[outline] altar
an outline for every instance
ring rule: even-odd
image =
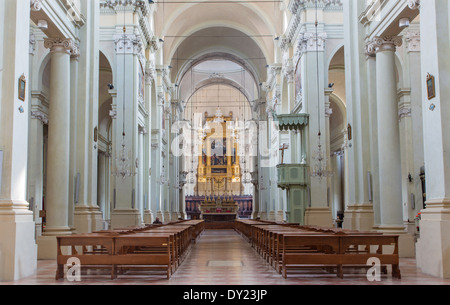
[[[200,205],[201,219],[205,220],[205,227],[208,229],[232,229],[236,218],[237,220],[239,207],[237,203],[232,196],[209,196],[211,197],[206,197],[205,201]]]

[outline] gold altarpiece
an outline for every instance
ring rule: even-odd
[[[205,200],[201,205],[200,209],[203,214],[238,214],[238,206],[232,196],[240,196],[243,186],[241,180],[241,174],[239,156],[239,147],[235,137],[234,123],[232,125],[232,112],[229,116],[217,117],[209,117],[205,114],[208,130],[205,130],[200,146],[201,157],[199,155],[197,182],[196,190],[199,196],[203,196]],[[233,128],[228,127],[233,126]]]

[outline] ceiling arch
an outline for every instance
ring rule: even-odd
[[[263,52],[254,39],[242,32],[228,27],[211,27],[196,32],[190,36],[184,38],[180,45],[173,51],[170,64],[172,68],[172,81],[179,81],[190,67],[208,57],[217,57],[227,58],[239,64],[251,72],[257,83],[264,81],[266,77],[267,71],[266,67],[268,63],[267,59]]]
[[[273,38],[279,36],[282,30],[281,16],[282,12],[279,8],[279,4],[249,3],[232,3],[231,1],[227,3],[215,3],[211,5],[206,0],[181,5],[178,3],[158,3],[158,14],[156,14],[155,32],[163,36],[165,41],[164,52],[164,58],[170,60],[173,52],[185,37],[189,37],[194,33],[203,29],[220,26],[224,26],[231,27],[246,34],[248,37],[253,37],[267,58],[273,58],[274,43]]]

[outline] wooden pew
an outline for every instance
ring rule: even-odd
[[[247,239],[261,256],[265,259],[280,273],[286,277],[289,269],[318,268],[325,269],[331,272],[335,269],[338,276],[343,277],[343,268],[371,268],[367,264],[368,259],[376,257],[381,260],[382,270],[387,270],[387,266],[392,265],[392,277],[401,278],[399,267],[398,244],[398,236],[383,235],[377,232],[363,232],[315,226],[300,226],[296,224],[289,224],[248,220],[237,220],[234,228]],[[382,247],[390,246],[392,253],[383,252]],[[289,243],[285,245],[285,235]],[[297,243],[292,243],[292,239]]]
[[[204,221],[179,221],[164,225],[151,225],[100,231],[89,234],[82,234],[57,237],[57,269],[56,276],[57,280],[64,278],[64,266],[70,258],[78,258],[82,267],[101,269],[107,268],[111,270],[111,279],[117,278],[118,272],[131,269],[142,270],[165,270],[168,279],[173,274],[182,262],[192,243],[204,230]]]
[[[101,268],[111,268],[111,278],[115,279],[115,270],[113,258],[114,258],[114,239],[116,235],[112,234],[93,234],[85,235],[79,234],[81,235],[74,235],[57,237],[57,263],[56,280],[63,279],[64,277],[64,266],[70,258],[75,258],[79,259],[82,266],[87,266]],[[93,248],[89,252],[88,248]],[[100,249],[97,251],[94,249]]]
[[[367,263],[370,258],[374,257],[378,258],[383,266],[388,265],[392,265],[392,276],[400,279],[398,247],[398,236],[384,235],[366,235],[344,234],[325,235],[321,234],[315,235],[289,235],[285,234],[283,237],[281,256],[281,267],[283,276],[287,279],[288,270],[293,269],[299,269],[307,267],[336,267],[338,277],[343,278],[344,274],[342,269],[346,266],[354,268],[367,268]],[[383,246],[391,246],[394,245],[392,253],[387,253],[383,252]],[[373,246],[377,248],[376,252],[370,251]]]
[[[173,234],[169,233],[164,234],[158,233],[137,233],[137,234],[115,237],[115,242],[114,265],[123,266],[127,268],[131,268],[137,265],[139,270],[149,269],[152,270],[165,270],[167,275],[168,280],[174,271],[175,246],[173,242]],[[114,267],[114,274],[116,279],[116,273]]]

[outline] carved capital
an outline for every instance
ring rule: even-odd
[[[30,7],[32,11],[40,11],[42,8],[42,1],[44,0],[30,0]]]
[[[143,49],[143,43],[140,37],[134,34],[128,34],[123,34],[117,35],[114,37],[115,43],[115,50],[117,54],[132,54],[137,55],[142,53]]]
[[[408,7],[412,10],[420,10],[421,4],[421,0],[408,0]]]
[[[45,39],[44,40],[44,47],[51,50],[49,51],[52,53],[66,53],[70,55],[71,55],[74,49],[75,45],[72,39],[58,38],[47,38]]]
[[[402,37],[400,36],[383,36],[381,37],[375,37],[373,41],[373,46],[375,49],[375,53],[386,51],[391,51],[395,52],[397,47],[398,47],[402,46],[403,42]]]
[[[299,48],[300,48],[302,53],[307,52],[323,52],[325,49],[325,45],[327,37],[327,34],[323,32],[324,33],[318,33],[316,36],[316,33],[308,32],[307,33],[303,33],[303,35],[301,39]]]
[[[32,119],[36,119],[42,122],[42,124],[47,125],[48,125],[49,119],[48,121],[48,116],[43,112],[38,110],[36,111],[32,111],[31,113],[31,117]]]

